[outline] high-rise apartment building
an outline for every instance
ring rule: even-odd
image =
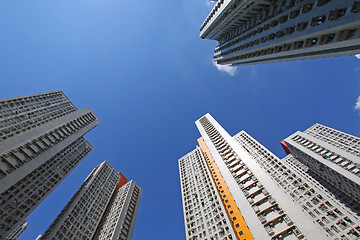
[[[244,130],[232,137],[221,127],[211,115],[207,114],[195,122],[202,137],[198,140],[199,147],[179,160],[180,173],[186,233],[187,239],[205,239],[209,240],[222,239],[355,239],[360,238],[359,216],[341,202],[308,173],[309,168],[290,155],[281,160],[249,135]]]
[[[285,61],[315,58],[355,54],[360,51],[360,32],[359,28],[360,20],[360,1],[349,0],[234,0],[218,0],[214,7],[200,28],[200,38],[217,40],[218,44],[215,49],[213,58],[218,64],[233,65],[245,65]]]
[[[106,240],[110,239],[117,240],[128,240],[132,239],[133,234],[141,197],[142,193],[142,190],[132,179],[120,188],[117,187],[114,192],[103,216],[98,227],[95,235],[93,239],[96,240]]]
[[[78,110],[62,91],[55,91],[0,100],[0,218],[0,238],[5,238],[26,219],[26,218],[55,187],[78,165],[93,148],[83,136],[98,124],[99,120],[89,108]]]
[[[127,240],[132,238],[142,193],[142,189],[133,181],[128,181],[121,173],[117,173],[109,163],[105,161],[92,171],[72,198],[44,233],[39,239],[69,239],[118,240]]]
[[[205,157],[198,146],[197,148],[180,159],[179,160],[179,164],[181,183],[181,188],[183,200],[183,208],[186,232],[186,239],[196,239],[197,236],[200,239],[210,239],[210,236],[220,239],[227,237],[227,239],[237,239],[236,234],[238,233],[233,230],[232,221],[229,217],[218,192],[215,183],[213,182],[211,173],[208,168]],[[241,215],[238,215],[240,221],[242,220]]]
[[[287,138],[281,143],[287,153],[291,153],[295,158],[307,166],[311,175],[320,181],[330,189],[335,189],[346,195],[343,200],[348,206],[356,211],[360,214],[360,138],[353,136],[320,124],[316,124],[303,132],[298,131]]]
[[[21,223],[22,224],[17,225],[17,227],[10,233],[6,239],[13,240],[17,240],[24,232],[28,227],[28,223],[26,219]]]

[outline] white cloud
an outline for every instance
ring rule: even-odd
[[[256,78],[259,74],[258,67],[256,66],[251,66],[250,73],[250,75],[254,78]]]
[[[353,55],[358,59],[360,59],[360,54],[355,54],[357,55]]]
[[[360,111],[360,95],[357,99],[357,101],[356,101],[354,109]]]
[[[227,65],[221,65],[217,64],[214,60],[213,63],[213,65],[217,67],[216,68],[220,71],[225,72],[232,76],[234,76],[236,72],[236,67],[234,67]]]
[[[210,7],[213,7],[214,6],[214,2],[209,0],[205,0],[206,5]]]

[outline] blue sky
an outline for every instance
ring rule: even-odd
[[[14,0],[0,2],[0,98],[5,98],[62,89],[78,108],[90,107],[103,122],[86,136],[95,149],[48,197],[28,218],[29,227],[20,239],[34,239],[46,229],[95,166],[106,160],[129,179],[134,179],[144,190],[133,239],[185,239],[178,170],[178,159],[195,148],[199,134],[193,122],[209,111],[232,136],[243,129],[280,157],[285,156],[279,142],[297,130],[303,130],[318,122],[354,135],[360,136],[360,60],[352,56],[239,67],[231,74],[217,69],[212,62],[213,51],[216,45],[215,41],[199,39],[199,28],[210,10],[212,3],[201,0],[156,1],[142,0],[134,1],[112,0],[32,0],[34,1]]]

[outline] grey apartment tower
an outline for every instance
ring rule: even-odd
[[[24,222],[26,218],[40,203],[85,157],[93,148],[83,136],[100,122],[94,113],[88,108],[78,110],[62,91],[55,91],[0,100],[0,222],[0,238],[6,238]]]
[[[28,225],[28,224],[27,220],[24,220],[21,224],[17,225],[17,227],[10,233],[6,239],[15,240],[19,238],[23,232],[27,229]]]
[[[335,188],[344,203],[355,211],[360,215],[360,138],[351,135],[320,124],[316,124],[302,132],[298,131],[287,138],[282,143],[283,147],[288,154],[290,153],[299,161],[308,167],[308,172],[330,190]]]
[[[360,221],[358,213],[350,208],[338,199],[337,188],[330,191],[308,171],[313,167],[306,165],[297,159],[298,155],[290,154],[281,160],[243,130],[234,136],[230,136],[226,131],[210,114],[206,114],[195,122],[201,136],[198,140],[199,147],[179,159],[180,177],[186,235],[186,240],[213,240],[218,239],[235,240],[268,239],[275,240],[316,239],[351,240],[360,239]],[[340,148],[346,148],[350,151],[355,150],[359,145],[358,138],[337,132],[338,142],[345,142],[336,151],[340,154]],[[336,135],[333,130],[321,125],[316,125],[311,128],[313,135],[319,134],[318,138],[326,138],[330,143],[329,135]],[[355,174],[360,165],[353,166],[347,165]],[[353,162],[357,159],[346,154],[348,160]],[[359,193],[357,189],[353,188],[353,192]]]
[[[246,65],[315,58],[355,54],[360,52],[360,1],[348,0],[218,0],[214,7],[200,28],[200,38],[217,40],[218,44],[215,49],[213,58],[218,64],[231,65]]]
[[[142,189],[133,181],[128,181],[121,173],[116,172],[108,162],[104,161],[92,171],[72,198],[44,233],[39,239],[42,240],[49,239],[53,240],[57,239],[68,240],[76,239],[109,240],[128,240],[132,239],[134,229],[142,193]]]

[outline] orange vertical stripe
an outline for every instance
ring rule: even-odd
[[[252,240],[253,236],[246,223],[233,197],[228,188],[226,183],[219,170],[211,154],[202,137],[198,139],[199,145],[205,159],[208,167],[211,173],[219,194],[221,197],[222,202],[229,218],[233,229],[238,240]]]

